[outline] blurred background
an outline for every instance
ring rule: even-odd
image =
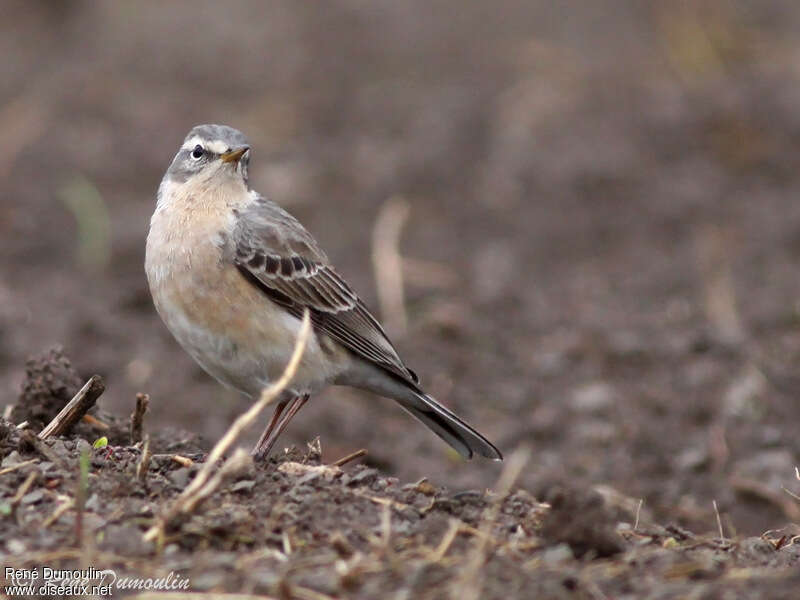
[[[753,534],[800,518],[800,506],[781,487],[798,491],[800,356],[800,50],[800,4],[787,1],[597,2],[362,0],[261,2],[5,1],[0,7],[0,405],[16,401],[28,357],[61,343],[83,377],[100,372],[109,384],[100,404],[121,416],[130,413],[137,391],[151,394],[150,427],[173,425],[214,439],[248,403],[207,377],[175,343],[153,310],[143,271],[144,243],[157,185],[188,129],[202,122],[224,123],[245,131],[252,143],[251,184],[293,212],[316,235],[340,271],[383,318],[402,355],[431,392],[508,452],[524,442],[535,450],[521,483],[536,492],[556,481],[596,487],[622,502],[644,500],[644,514],[715,530],[712,500],[718,501],[727,530]],[[426,477],[460,490],[493,485],[501,467],[483,460],[465,463],[387,400],[345,389],[331,389],[311,401],[281,439],[283,446],[320,436],[326,461],[365,446],[369,462],[407,481]],[[390,276],[376,279],[374,264],[384,265]]]

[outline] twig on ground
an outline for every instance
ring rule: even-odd
[[[399,197],[391,197],[384,203],[374,225],[372,239],[372,259],[380,311],[387,329],[402,336],[407,326],[407,316],[405,307],[403,273],[403,260],[399,251],[399,242],[401,233],[410,211],[409,202]]]
[[[38,477],[40,473],[38,469],[34,469],[27,477],[18,489],[16,493],[9,503],[12,514],[15,512],[23,497],[26,495],[33,484]]]
[[[402,511],[413,507],[411,505],[392,499],[375,496],[364,492],[358,489],[353,489],[352,494],[365,498],[377,504],[379,504],[393,508],[398,511]]]
[[[105,385],[102,378],[98,375],[93,375],[86,383],[58,414],[38,435],[39,439],[44,440],[52,436],[58,436],[66,432],[83,417],[86,412],[92,407],[105,390]]]
[[[340,467],[352,461],[367,455],[367,449],[362,448],[335,461],[331,463],[331,467],[332,466]]]
[[[637,531],[638,529],[640,518],[641,509],[643,504],[643,499],[640,499],[637,508],[633,530],[633,531]]]
[[[106,431],[110,429],[110,425],[98,419],[92,415],[86,414],[81,418],[82,422],[87,424],[94,428],[99,430]]]
[[[796,500],[800,501],[800,495],[798,495],[793,492],[784,486],[782,486],[782,489],[790,496]]]
[[[144,535],[144,541],[162,540],[167,526],[178,514],[192,512],[199,502],[214,491],[210,484],[219,485],[224,471],[229,471],[235,467],[240,469],[246,455],[243,451],[235,453],[211,480],[211,474],[217,463],[245,429],[255,421],[266,406],[275,401],[291,381],[295,374],[303,355],[310,332],[310,313],[306,308],[292,355],[281,377],[268,387],[263,390],[258,400],[245,412],[238,417],[210,452],[206,461],[193,480],[181,493],[169,509],[164,512]],[[225,468],[231,463],[229,469]]]
[[[136,477],[139,482],[146,483],[146,478],[149,468],[152,456],[150,449],[150,440],[149,435],[145,435],[141,456],[136,468]]]
[[[725,539],[722,524],[718,507],[716,500],[715,499],[711,501],[715,512],[717,524],[721,542],[725,544]]]
[[[381,544],[384,551],[389,553],[391,550],[391,509],[389,505],[383,505],[383,508],[381,516]]]
[[[173,462],[179,464],[183,467],[191,467],[195,462],[191,459],[177,454],[170,457]]]
[[[216,491],[226,479],[238,475],[246,469],[252,464],[252,459],[246,451],[238,447],[234,452],[233,456],[224,462],[223,464],[203,486],[187,497],[181,507],[181,511],[185,513],[192,513],[200,503]]]
[[[0,476],[17,470],[38,462],[40,459],[32,459],[15,464],[0,470]]]
[[[143,423],[144,416],[149,407],[150,398],[148,394],[138,393],[136,396],[136,402],[134,411],[131,415],[130,420],[130,436],[132,445],[136,444],[142,441]]]
[[[333,597],[312,589],[292,584],[287,587],[291,597],[295,597],[301,600],[333,600]]]
[[[433,552],[429,560],[433,563],[438,563],[444,558],[447,552],[460,531],[462,523],[458,519],[451,518],[449,522],[449,526],[438,546]]]
[[[75,501],[72,497],[68,499],[63,501],[53,512],[50,516],[46,518],[42,524],[42,528],[45,529],[59,519],[64,513],[75,505]]]
[[[282,539],[283,555],[287,556],[291,555],[292,551],[292,545],[288,530],[284,530],[282,534]]]

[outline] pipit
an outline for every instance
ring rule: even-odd
[[[482,435],[422,390],[418,376],[404,364],[378,321],[335,269],[313,237],[295,218],[271,200],[252,190],[248,184],[249,144],[242,133],[225,125],[201,125],[191,129],[161,181],[147,239],[145,268],[156,311],[179,343],[206,371],[222,383],[255,398],[263,388],[280,376],[293,350],[305,308],[310,311],[313,330],[294,379],[279,398],[271,420],[253,450],[255,457],[264,459],[282,431],[310,396],[329,384],[349,385],[393,399],[467,459],[475,453],[493,459],[502,459],[501,453]]]

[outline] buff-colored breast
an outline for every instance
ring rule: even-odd
[[[205,193],[206,201],[198,201],[184,190],[162,188],[162,195],[170,194],[159,206],[153,216],[147,241],[145,267],[155,306],[160,316],[179,343],[206,371],[222,382],[250,395],[254,395],[280,375],[288,361],[298,333],[300,321],[273,302],[259,289],[246,280],[231,261],[226,259],[225,247],[235,223],[232,207],[216,194]],[[296,393],[311,393],[318,390],[344,370],[349,359],[347,353],[327,340],[312,336],[291,387]]]

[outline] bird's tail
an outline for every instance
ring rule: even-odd
[[[466,459],[471,459],[474,453],[495,460],[503,460],[502,454],[496,447],[477,431],[444,406],[427,394],[413,392],[398,401],[405,410],[425,425]]]

